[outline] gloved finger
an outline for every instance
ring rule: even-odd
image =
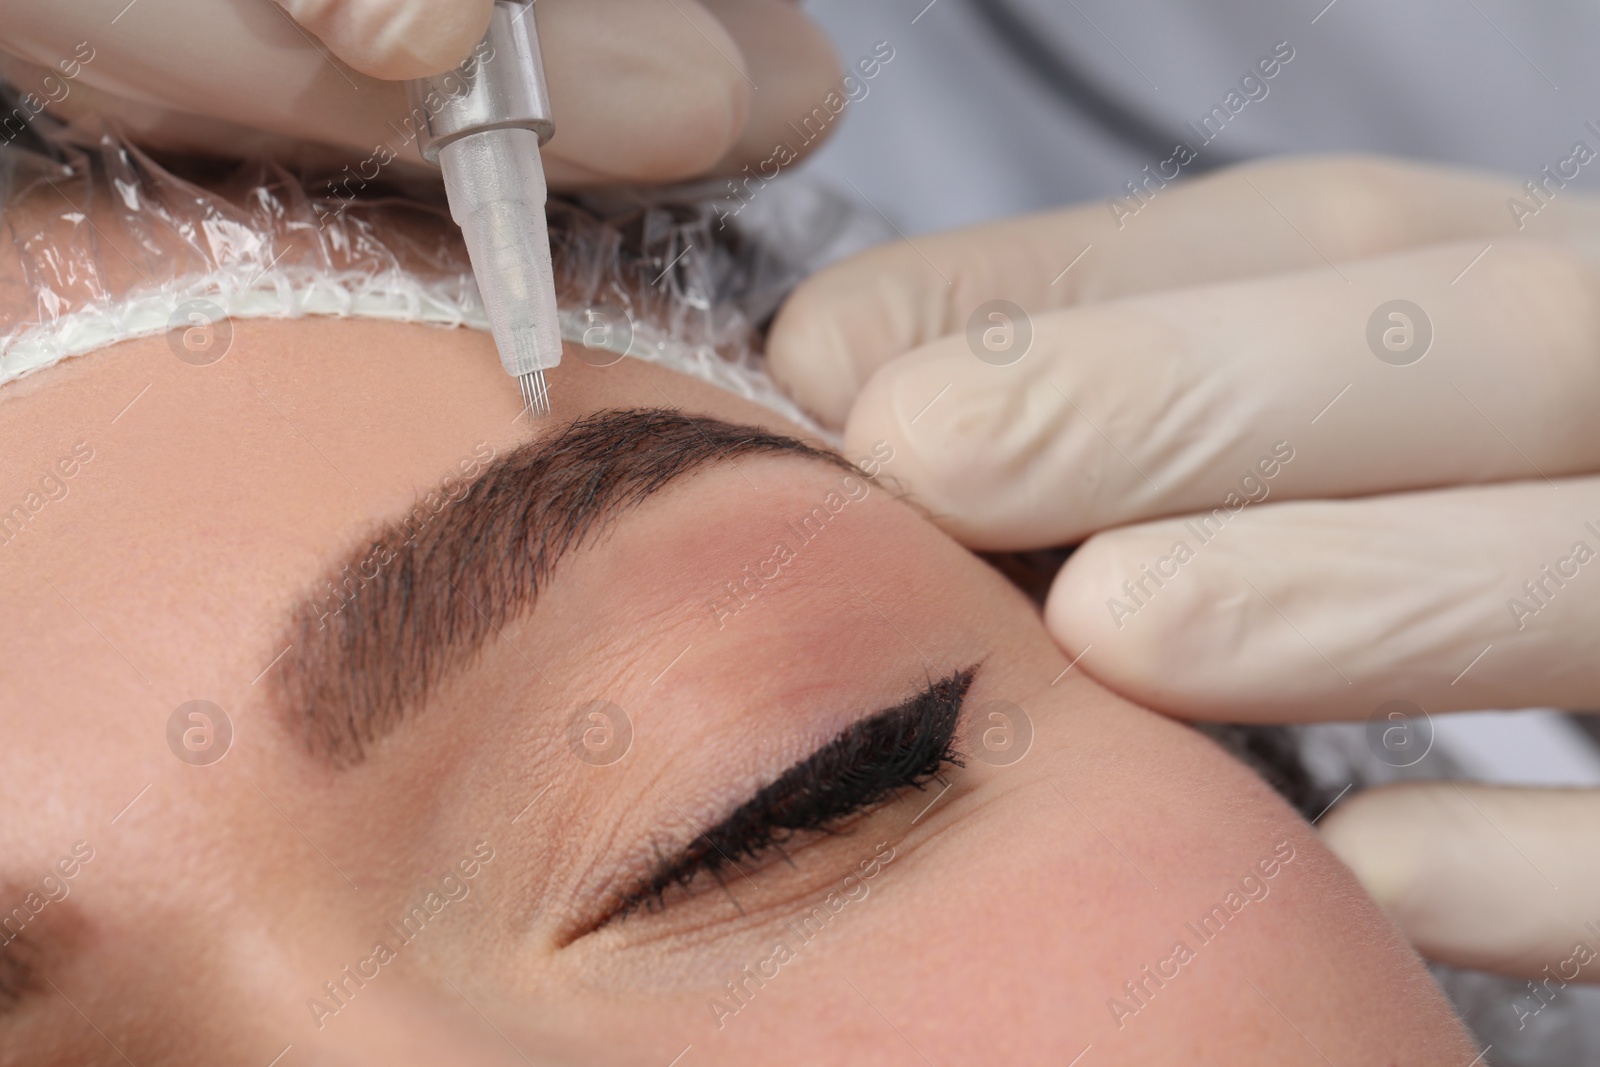
[[[547,179],[554,185],[671,181],[699,175],[716,165],[736,144],[746,124],[761,71],[752,71],[734,36],[697,0],[539,0],[538,19],[557,133],[548,145]]]
[[[78,63],[68,92],[50,101],[50,110],[66,120],[91,114],[118,119],[143,145],[215,155],[266,152],[288,159],[326,162],[328,155],[307,148],[322,145],[361,162],[351,168],[369,179],[384,168],[421,172],[412,116],[401,83],[374,79],[337,61],[326,45],[275,5],[238,0],[195,7],[181,0],[85,0],[73,5],[43,4],[0,29],[0,73],[20,85],[38,85],[57,63],[71,59],[85,23],[115,25],[115,33],[96,39],[94,61]],[[672,182],[702,175],[718,166],[759,162],[732,155],[738,146],[782,138],[787,119],[772,105],[752,106],[758,85],[775,101],[805,96],[836,76],[822,32],[792,5],[766,0],[718,0],[732,31],[697,0],[539,0],[536,13],[558,133],[544,151],[547,181],[555,188],[586,184]],[[790,39],[794,50],[780,62],[765,41]],[[750,36],[760,27],[754,62],[746,57],[740,38]]]
[[[1244,165],[1148,193],[1136,216],[1119,216],[1103,202],[884,245],[820,272],[797,289],[775,319],[767,349],[773,372],[801,402],[830,425],[840,425],[860,389],[878,367],[918,346],[965,333],[982,304],[1006,300],[1036,317],[1051,310],[1160,290],[1311,268],[1467,237],[1483,237],[1470,259],[1487,241],[1517,235],[1554,238],[1600,222],[1595,203],[1572,191],[1532,214],[1513,214],[1507,203],[1534,202],[1510,179],[1439,167],[1355,157],[1315,157]]]
[[[1498,787],[1467,783],[1427,782],[1384,787],[1357,794],[1328,814],[1320,825],[1324,838],[1424,955],[1446,963],[1534,979],[1540,990],[1511,1004],[1520,1020],[1537,1013],[1567,982],[1600,982],[1600,916],[1600,852],[1593,845],[1600,832],[1600,791]]]
[[[332,53],[355,70],[378,79],[401,80],[439,74],[461,62],[482,38],[488,24],[493,0],[274,0],[299,24],[322,40]]]
[[[1163,515],[1209,510],[1265,481],[1275,497],[1338,497],[1450,484],[1600,471],[1600,426],[1591,415],[1600,393],[1600,270],[1591,259],[1558,245],[1504,242],[1471,264],[1484,247],[1475,243],[1440,246],[1271,278],[1176,290],[1032,316],[1032,345],[1018,362],[994,366],[962,336],[938,340],[881,368],[862,392],[844,433],[850,455],[886,441],[896,452],[891,470],[957,539],[977,548],[1011,549],[1075,543],[1093,531]],[[1505,389],[1510,366],[1515,366],[1516,393]]]
[[[1087,672],[1127,697],[1175,717],[1240,722],[1284,722],[1371,718],[1392,701],[1409,701],[1411,715],[1491,707],[1600,707],[1600,660],[1592,652],[1600,614],[1600,478],[1590,476],[1390,495],[1346,501],[1239,503],[1192,517],[1135,525],[1098,534],[1078,549],[1057,576],[1046,603],[1046,625]]]

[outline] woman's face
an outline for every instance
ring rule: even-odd
[[[861,460],[877,481],[727,424],[798,433],[773,415],[695,381],[630,360],[600,369],[571,354],[551,379],[555,416],[531,425],[484,335],[392,323],[238,321],[228,356],[201,368],[176,358],[165,336],[130,342],[34,375],[0,396],[0,729],[0,899],[10,940],[0,957],[0,1064],[570,1064],[1350,1063],[1465,1064],[1475,1053],[1410,950],[1304,824],[1253,776],[1196,734],[1118,699],[1070,667],[1022,596],[891,493],[893,441]],[[568,430],[574,418],[644,407],[680,416],[614,415]]]

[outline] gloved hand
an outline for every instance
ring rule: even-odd
[[[369,158],[381,144],[396,152],[400,166],[421,161],[403,125],[408,109],[400,80],[441,72],[464,60],[487,27],[491,0],[80,0],[10,0],[0,21],[0,75],[63,118],[92,112],[119,118],[138,141],[159,147],[223,155],[263,150],[293,161],[323,162],[334,157],[311,146],[334,146],[343,158]],[[546,152],[547,179],[554,188],[586,183],[675,181],[760,161],[786,136],[784,123],[822,99],[840,75],[829,45],[819,29],[786,0],[538,0],[537,17],[557,131]]]
[[[773,369],[811,409],[845,428],[847,455],[888,441],[895,457],[887,466],[956,537],[979,549],[1015,549],[1083,543],[1057,577],[1046,608],[1048,626],[1083,670],[1142,704],[1181,718],[1253,722],[1366,719],[1389,700],[1409,700],[1428,712],[1524,706],[1600,708],[1600,204],[1552,176],[1538,196],[1513,180],[1360,159],[1312,159],[1252,166],[1118,200],[884,247],[816,275],[790,298],[768,340]],[[1370,793],[1329,818],[1329,839],[1430,954],[1456,962],[1528,973],[1567,959],[1579,938],[1600,954],[1600,797],[1436,785]],[[1010,300],[1026,312],[982,304]]]

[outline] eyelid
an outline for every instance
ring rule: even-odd
[[[686,889],[703,873],[718,877],[727,866],[744,875],[739,860],[760,858],[805,832],[826,832],[880,805],[907,788],[922,788],[946,766],[964,766],[955,746],[956,725],[977,667],[972,665],[937,681],[900,704],[853,723],[814,753],[795,764],[720,821],[676,853],[659,861],[652,872],[621,894],[590,931],[639,910],[658,911],[665,909],[667,892],[675,887]]]

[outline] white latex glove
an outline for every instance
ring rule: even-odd
[[[1389,700],[1410,700],[1429,712],[1520,706],[1600,707],[1600,219],[1597,202],[1550,182],[1543,207],[1513,180],[1360,159],[1314,159],[1252,166],[1157,190],[1133,216],[1099,203],[873,250],[810,279],[783,308],[768,342],[773,368],[815,412],[845,426],[847,455],[889,441],[896,457],[885,467],[967,545],[1012,550],[1084,542],[1056,579],[1045,613],[1052,632],[1086,672],[1141,703],[1181,718],[1261,722],[1367,718]],[[1567,959],[1579,937],[1600,952],[1600,800],[1590,795],[1472,792],[1444,785],[1370,794],[1333,819],[1330,840],[1427,950],[1458,962],[1525,972]],[[979,317],[976,342],[964,334],[976,307],[997,298],[1027,309],[1015,323]],[[1026,325],[1033,335],[1025,356],[1008,364],[991,348]],[[1519,230],[1510,201],[1538,209]]]
[[[3,0],[0,4],[0,75],[64,118],[92,112],[117,117],[139,141],[156,147],[220,154],[267,151],[286,159],[321,162],[353,153],[366,159],[382,144],[399,153],[400,165],[421,164],[413,142],[401,133],[408,109],[399,80],[444,71],[465,59],[488,25],[489,0],[75,0]],[[557,133],[544,154],[548,181],[556,187],[588,183],[677,181],[720,169],[733,171],[767,157],[786,133],[786,122],[810,111],[840,77],[830,46],[819,30],[787,0],[538,0],[537,15]]]

